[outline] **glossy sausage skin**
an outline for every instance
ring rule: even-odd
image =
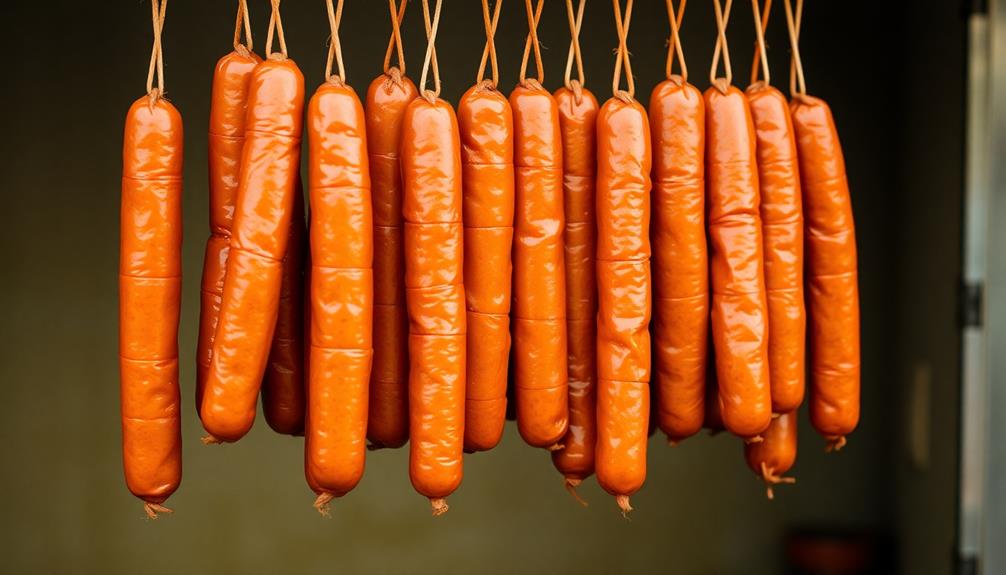
[[[763,268],[763,254],[754,127],[744,93],[730,85],[724,93],[715,85],[705,92],[706,118],[707,213],[712,293],[711,315],[721,414],[726,429],[743,438],[755,438],[768,427],[771,417],[771,405],[768,356],[768,321]]]
[[[466,452],[483,451],[493,448],[501,438],[505,421],[507,376],[510,345],[509,317],[511,301],[511,257],[514,207],[513,120],[508,99],[490,84],[483,82],[472,87],[460,99],[458,111],[463,169],[464,279],[467,310],[467,353],[464,442]]]
[[[650,235],[651,155],[649,123],[645,108],[632,98],[626,101],[614,96],[602,106],[597,119],[597,273],[599,302],[597,318],[598,393],[596,466],[598,483],[609,493],[621,499],[637,492],[645,480],[648,431],[651,354],[649,327],[651,314],[650,273]]]
[[[680,441],[698,432],[703,427],[709,336],[709,266],[706,241],[705,208],[705,121],[704,100],[699,90],[676,76],[657,85],[650,97],[649,117],[653,142],[653,170],[652,217],[654,317],[652,326],[658,425],[672,443]]]
[[[201,411],[204,427],[214,440],[229,442],[238,441],[254,423],[257,398],[271,345],[279,302],[283,258],[286,253],[299,162],[304,89],[302,75],[294,62],[276,53],[255,68],[250,81],[246,122],[246,137],[242,157],[239,186],[220,317],[214,339],[211,363],[207,376]]]
[[[373,222],[365,123],[363,108],[353,89],[337,80],[330,80],[317,89],[308,106],[309,180],[311,214],[311,313],[310,358],[306,436],[306,471],[309,481],[318,494],[344,495],[356,486],[364,473],[369,386],[373,353],[372,333],[373,297]]]
[[[853,215],[843,155],[830,109],[823,100],[803,95],[790,104],[797,142],[803,197],[810,334],[810,412],[812,425],[835,447],[842,447],[845,435],[852,432],[858,423],[860,404],[860,351],[857,258]]]
[[[749,443],[744,446],[746,461],[750,469],[766,483],[768,498],[773,499],[773,486],[782,483],[795,483],[794,479],[782,476],[794,466],[797,455],[797,412],[788,412],[780,415],[773,419],[769,427],[763,435],[763,441],[759,442]]]
[[[553,463],[573,486],[593,474],[596,433],[596,337],[597,291],[595,265],[596,245],[595,200],[596,174],[596,122],[599,105],[591,91],[581,88],[579,98],[572,90],[562,87],[553,94],[558,106],[563,152],[563,194],[565,209],[564,254],[565,258],[569,421],[568,429],[561,442],[563,449],[551,452]]]
[[[181,441],[177,335],[180,309],[182,217],[183,124],[179,113],[166,99],[144,96],[133,103],[126,117],[124,134],[120,234],[119,295],[119,352],[123,463],[127,486],[135,496],[155,506],[165,501],[177,488],[181,479]]]
[[[445,498],[459,486],[463,475],[462,453],[463,449],[466,373],[466,315],[463,276],[462,171],[458,124],[453,108],[440,98],[433,103],[418,97],[407,109],[403,121],[401,144],[402,177],[404,186],[403,213],[405,224],[405,286],[410,323],[409,346],[411,362],[409,378],[410,444],[410,478],[416,490],[430,499],[435,515],[447,510]]]
[[[515,129],[515,170],[516,174],[513,267],[513,310],[512,317],[515,395],[518,429],[525,442],[536,447],[553,447],[565,435],[568,424],[568,390],[565,273],[563,235],[565,225],[562,183],[562,149],[557,105],[555,99],[535,81],[529,80],[514,89],[510,97]]]
[[[208,149],[210,236],[206,244],[201,286],[201,304],[197,351],[196,388],[196,410],[200,409],[206,376],[211,360],[213,339],[219,315],[238,187],[241,157],[245,136],[246,103],[249,80],[254,68],[261,60],[256,54],[243,50],[230,52],[219,60],[214,71],[211,96]]]
[[[303,186],[298,172],[295,189],[293,212],[289,228],[287,250],[282,262],[282,275],[276,325],[261,388],[261,399],[265,418],[269,426],[278,433],[293,435],[303,435],[306,406],[305,378],[304,294],[305,228]]]
[[[402,187],[399,157],[401,124],[405,109],[418,95],[413,83],[394,69],[379,76],[369,85],[365,107],[368,153],[372,182],[374,230],[374,362],[371,377],[367,439],[376,447],[400,447],[407,442],[409,434],[408,401],[408,324],[405,300],[402,216]]]
[[[771,395],[773,413],[781,414],[796,410],[803,401],[805,382],[805,353],[806,319],[803,288],[803,221],[797,156],[792,123],[786,98],[779,90],[760,82],[746,90],[756,134],[764,256],[764,270],[769,322],[769,342],[768,349]]]

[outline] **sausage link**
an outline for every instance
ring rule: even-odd
[[[305,451],[308,482],[319,495],[316,505],[322,512],[329,499],[347,494],[357,485],[364,472],[369,389],[373,352],[372,333],[373,317],[373,218],[364,111],[359,99],[352,88],[334,77],[317,89],[308,106],[309,179],[311,214],[311,342]]]
[[[768,499],[774,499],[774,485],[795,483],[795,478],[782,476],[795,464],[797,453],[797,421],[796,412],[788,412],[774,418],[764,434],[763,441],[748,443],[744,446],[746,462],[751,470],[765,482]]]
[[[466,318],[463,276],[462,173],[458,123],[453,109],[445,100],[417,98],[407,107],[402,125],[401,156],[404,189],[403,200],[406,298],[410,322],[409,346],[411,362],[409,378],[410,446],[410,478],[416,490],[430,499],[434,515],[447,511],[446,497],[458,487],[463,477],[463,451],[466,369]]]
[[[181,114],[166,100],[153,94],[138,99],[127,112],[124,130],[119,279],[119,355],[123,461],[127,488],[144,502],[148,516],[167,510],[160,505],[177,489],[181,479],[181,439],[177,336],[180,308],[181,274],[183,129]]]
[[[208,149],[210,235],[206,245],[201,286],[200,320],[197,345],[196,392],[196,410],[200,409],[206,375],[211,361],[213,339],[219,316],[239,178],[241,156],[245,138],[245,123],[248,86],[252,71],[261,60],[255,53],[242,48],[220,58],[214,72],[211,95]]]
[[[705,210],[705,115],[703,98],[699,90],[676,76],[657,85],[650,97],[649,117],[653,139],[653,205],[652,223],[654,294],[653,342],[658,424],[671,442],[678,442],[698,432],[703,426],[705,405],[709,334],[709,266],[706,241]]]
[[[649,322],[651,317],[650,270],[650,235],[651,156],[649,123],[645,108],[634,99],[615,96],[602,106],[597,119],[597,271],[599,300],[597,334],[598,390],[596,467],[598,482],[609,493],[617,498],[623,511],[631,510],[628,499],[645,481],[649,410],[649,384],[651,369]]]
[[[568,390],[565,274],[563,233],[565,225],[562,183],[563,172],[561,138],[556,100],[536,80],[527,80],[514,89],[510,97],[515,129],[515,220],[514,224],[512,329],[513,333],[514,377],[518,430],[525,441],[532,446],[554,448],[565,434],[568,426]]]
[[[467,316],[467,352],[464,441],[466,452],[485,451],[497,445],[502,435],[505,420],[508,362],[510,346],[511,260],[514,209],[513,120],[509,102],[490,82],[482,82],[469,89],[459,101],[458,112],[463,170],[464,276]]]
[[[785,96],[772,86],[759,82],[748,88],[747,94],[756,134],[764,256],[764,269],[769,325],[768,351],[771,395],[773,413],[780,414],[796,410],[803,401],[805,382],[805,350],[806,320],[803,289],[803,221],[797,156],[793,128]]]
[[[209,441],[238,441],[254,423],[256,404],[277,318],[282,272],[282,259],[286,253],[299,162],[304,88],[302,75],[293,61],[277,53],[256,67],[250,79],[245,144],[243,149],[239,185],[220,316],[214,338],[211,363],[207,376],[201,411],[204,427],[210,435]]]
[[[810,96],[798,96],[790,104],[797,145],[803,194],[810,330],[810,416],[815,429],[827,439],[830,448],[839,449],[845,444],[845,436],[853,431],[858,424],[860,405],[860,352],[857,256],[852,208],[841,145],[830,109],[824,101]]]
[[[596,338],[597,290],[595,265],[596,243],[595,198],[596,176],[596,123],[599,106],[593,93],[582,87],[578,93],[564,87],[555,92],[561,130],[563,157],[563,191],[565,220],[564,247],[566,290],[567,359],[569,416],[568,430],[561,441],[563,449],[552,452],[553,464],[564,476],[569,487],[574,487],[594,473],[594,455],[596,436]]]
[[[711,318],[721,413],[726,429],[743,438],[753,439],[768,428],[771,417],[771,404],[768,357],[768,322],[763,267],[763,250],[760,215],[755,132],[746,96],[735,87],[712,86],[705,93],[706,123],[707,205],[712,294]]]
[[[371,171],[374,227],[374,362],[370,384],[370,399],[367,436],[373,447],[400,447],[408,441],[409,431],[408,402],[408,324],[405,300],[402,216],[402,186],[400,170],[399,150],[402,121],[406,107],[418,96],[414,83],[393,67],[388,73],[380,75],[370,84],[366,98],[366,114],[368,157]]]

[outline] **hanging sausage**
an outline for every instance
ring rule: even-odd
[[[181,281],[183,127],[180,112],[165,98],[161,39],[167,0],[152,0],[153,47],[147,81],[147,94],[135,101],[127,113],[124,132],[120,227],[119,296],[119,358],[123,464],[127,488],[144,502],[144,510],[151,519],[171,511],[162,504],[178,488],[181,478],[181,439],[177,335],[180,309]]]
[[[365,109],[369,166],[371,171],[374,227],[374,299],[373,322],[374,357],[370,385],[370,399],[367,436],[372,448],[396,448],[406,444],[409,434],[408,399],[408,322],[405,302],[402,203],[402,186],[399,155],[400,137],[405,109],[418,95],[415,85],[405,74],[404,50],[399,26],[406,10],[407,0],[402,0],[398,9],[394,0],[388,0],[393,32],[384,58],[384,72],[372,81],[367,92]],[[397,66],[391,66],[392,53],[397,53]]]
[[[686,2],[681,1],[676,15],[672,1],[667,0],[667,9],[671,32],[665,71],[666,79],[655,87],[650,97],[649,116],[653,141],[653,206],[652,221],[654,301],[653,342],[658,425],[671,442],[676,443],[698,432],[703,426],[705,405],[709,334],[709,295],[705,216],[705,122],[704,103],[701,92],[687,81],[687,67],[679,33]],[[675,56],[681,68],[680,76],[672,73]]]
[[[767,499],[774,499],[774,487],[781,484],[796,484],[795,478],[782,476],[795,464],[797,453],[797,416],[796,411],[775,416],[763,436],[764,441],[744,444],[746,462],[750,469],[765,482]]]

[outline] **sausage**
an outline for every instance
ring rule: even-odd
[[[261,387],[261,399],[265,418],[270,427],[279,434],[302,435],[304,430],[305,406],[304,313],[304,266],[305,236],[303,187],[298,169],[294,194],[294,207],[288,234],[287,250],[282,262],[282,274],[277,319],[268,360]]]
[[[430,101],[422,97],[416,99],[407,107],[402,123],[400,159],[402,168],[406,298],[410,323],[409,350],[411,361],[409,377],[410,449],[410,478],[416,490],[430,499],[434,516],[447,512],[446,497],[458,487],[462,479],[466,370],[466,315],[463,276],[462,172],[458,123],[453,108],[441,98]]]
[[[747,443],[744,447],[746,461],[750,469],[765,482],[766,486],[768,499],[774,499],[773,486],[780,484],[792,484],[796,482],[795,478],[782,476],[794,465],[797,454],[797,418],[795,412],[788,412],[775,417],[764,434],[763,442]]]
[[[373,218],[364,111],[356,92],[337,76],[332,76],[314,92],[308,106],[309,186],[311,197],[311,325],[308,396],[308,413],[305,444],[306,474],[312,487],[318,495],[315,506],[324,513],[329,499],[344,495],[356,486],[364,473],[369,387],[373,354],[372,332],[373,318]]]
[[[302,74],[293,61],[276,52],[255,68],[250,79],[245,144],[243,149],[238,193],[220,316],[213,344],[212,358],[207,377],[201,411],[204,426],[209,434],[207,441],[237,442],[251,427],[255,417],[255,406],[275,327],[279,301],[283,258],[286,253],[300,154],[304,86]]]
[[[515,128],[515,171],[516,175],[513,265],[513,329],[514,379],[518,430],[525,441],[532,446],[554,448],[566,432],[568,424],[568,395],[565,272],[563,234],[565,225],[562,182],[563,175],[561,138],[557,102],[535,79],[528,79],[514,89],[510,96]]]
[[[170,510],[160,505],[178,488],[181,478],[181,435],[177,337],[180,309],[181,279],[183,128],[182,119],[177,109],[156,90],[132,103],[126,117],[123,144],[123,167],[120,230],[119,298],[119,356],[123,462],[127,488],[144,502],[144,509],[151,518]]]
[[[237,193],[242,149],[244,144],[247,91],[252,71],[262,59],[239,44],[233,51],[220,58],[214,72],[211,95],[208,149],[210,236],[206,244],[200,296],[200,316],[197,349],[196,386],[196,405],[197,413],[201,405],[206,376],[211,360],[213,339],[219,315]]]
[[[564,252],[566,291],[566,321],[568,342],[567,357],[569,420],[568,429],[560,444],[565,448],[551,452],[553,464],[564,476],[568,488],[575,487],[594,472],[594,455],[596,436],[596,339],[597,289],[595,267],[596,241],[595,202],[596,172],[596,124],[598,104],[593,94],[585,88],[571,89],[562,87],[555,92],[560,124],[563,155],[563,194],[566,223],[564,233]]]
[[[721,78],[705,92],[706,126],[706,177],[708,232],[710,255],[710,280],[712,287],[711,318],[721,415],[726,429],[743,438],[754,440],[768,427],[771,417],[771,402],[768,357],[768,327],[763,262],[763,248],[754,126],[745,94]]]
[[[625,92],[620,92],[602,106],[597,119],[597,277],[599,300],[597,319],[598,400],[597,419],[597,475],[599,484],[617,499],[623,511],[631,510],[628,499],[645,481],[651,359],[649,325],[651,314],[650,274],[650,221],[651,167],[650,128],[645,108]]]
[[[786,99],[780,91],[764,82],[757,82],[746,90],[756,135],[759,182],[761,198],[760,208],[764,250],[764,269],[769,325],[768,352],[772,409],[773,413],[780,414],[796,410],[803,401],[805,382],[805,350],[806,320],[803,289],[803,225],[798,166],[793,130]]]
[[[656,85],[650,97],[649,117],[653,143],[653,204],[652,223],[654,300],[653,337],[654,364],[658,403],[657,411],[659,427],[673,444],[698,432],[703,426],[709,335],[709,266],[706,241],[705,212],[705,110],[701,92],[677,75]]]
[[[402,225],[402,185],[400,172],[399,149],[402,119],[406,108],[418,95],[415,85],[396,68],[390,68],[388,72],[377,77],[368,88],[365,108],[369,165],[371,170],[374,226],[374,362],[370,384],[370,399],[367,437],[374,447],[399,447],[405,444],[409,435],[408,408],[408,323],[405,303],[403,230]]]
[[[501,440],[505,420],[508,362],[510,346],[511,262],[514,211],[513,120],[509,102],[496,88],[492,81],[482,81],[466,91],[458,105],[462,165],[464,242],[464,279],[467,314],[467,354],[464,441],[465,450],[470,452],[490,450]]]
[[[830,109],[825,102],[812,96],[798,95],[793,98],[790,105],[798,153],[805,223],[806,275],[810,333],[810,415],[813,426],[829,442],[829,449],[840,449],[845,443],[845,436],[853,431],[858,424],[860,404],[860,362],[859,307],[856,242],[852,209],[841,146]]]

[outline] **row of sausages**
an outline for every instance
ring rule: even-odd
[[[648,111],[634,98],[627,42],[631,11],[614,2],[620,41],[613,97],[603,105],[575,79],[553,94],[544,89],[536,28],[542,5],[525,1],[530,28],[520,83],[507,98],[496,88],[495,14],[483,3],[488,40],[478,82],[462,96],[456,111],[433,90],[419,90],[405,75],[397,29],[382,74],[369,85],[365,106],[345,80],[337,40],[341,9],[328,8],[334,36],[326,79],[306,105],[309,210],[305,210],[300,173],[305,79],[287,52],[275,0],[266,60],[241,43],[219,61],[214,74],[209,131],[211,234],[206,246],[197,355],[196,406],[210,443],[236,442],[252,428],[260,395],[267,424],[280,433],[305,436],[305,474],[319,511],[355,487],[363,475],[366,449],[399,447],[410,441],[410,479],[438,515],[448,510],[446,499],[461,483],[463,454],[489,450],[499,443],[509,407],[514,407],[519,433],[529,445],[549,449],[570,490],[595,472],[624,513],[645,479],[648,434],[657,427],[675,444],[707,427],[743,437],[748,464],[770,485],[783,481],[796,456],[796,417],[809,371],[811,422],[833,448],[840,448],[859,420],[858,304],[854,229],[843,158],[830,111],[824,102],[800,92],[789,101],[765,80],[742,91],[720,77],[704,93],[673,73],[652,91]],[[120,280],[120,356],[126,484],[153,518],[179,484],[181,473],[177,333],[180,287],[182,123],[177,111],[156,87],[130,107],[125,127]],[[430,62],[439,85],[434,46],[439,8],[432,16],[424,0]],[[531,52],[535,53],[538,78],[524,75]],[[389,65],[394,44],[399,46],[399,67]],[[671,13],[673,51],[680,22]],[[270,49],[275,25],[282,50]],[[630,89],[617,86],[623,65]],[[494,77],[482,78],[488,57]]]

